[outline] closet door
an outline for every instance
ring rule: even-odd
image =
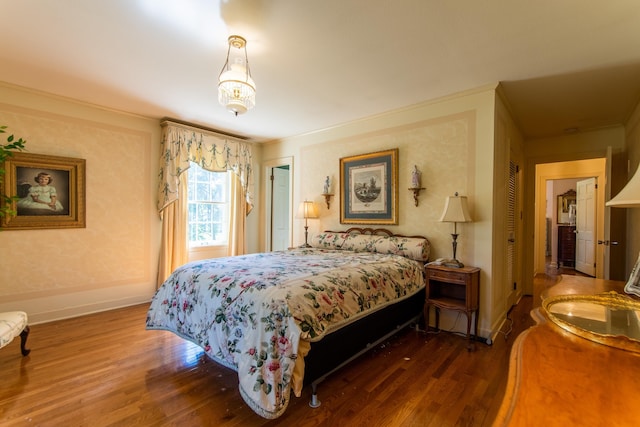
[[[507,246],[507,286],[506,290],[508,308],[512,306],[516,303],[517,289],[517,279],[518,275],[516,270],[518,253],[517,248],[517,238],[518,233],[517,226],[517,221],[519,209],[518,204],[518,181],[519,167],[512,161],[510,161],[509,185],[508,192],[507,219],[507,233],[508,237]]]

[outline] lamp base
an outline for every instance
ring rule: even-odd
[[[301,248],[309,248],[312,246],[308,244],[308,226],[306,223],[307,219],[305,217],[305,228],[304,226],[305,232],[305,242],[304,244],[299,247]]]

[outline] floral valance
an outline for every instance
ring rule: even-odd
[[[159,212],[178,199],[179,190],[179,175],[189,168],[189,162],[193,161],[205,169],[213,172],[233,170],[239,177],[242,187],[243,195],[247,203],[247,215],[251,210],[253,203],[252,186],[252,155],[251,144],[229,138],[215,133],[166,121],[163,124],[158,194],[158,208]]]

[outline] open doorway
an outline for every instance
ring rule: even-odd
[[[568,255],[562,253],[563,248],[558,249],[558,240],[563,238],[562,233],[568,233],[568,239],[573,240],[578,227],[577,216],[569,218],[577,208],[577,188],[580,181],[592,178],[598,183],[605,183],[606,158],[540,164],[536,165],[536,221],[534,266],[536,272],[547,272],[548,268],[567,269],[567,274],[575,273],[577,240],[573,242],[574,246]],[[605,239],[604,185],[594,185],[591,198],[594,222],[591,239],[593,247],[590,252],[586,252],[585,258],[591,257],[589,262],[593,268],[589,275],[599,278],[605,278],[605,249],[603,243]],[[571,208],[573,203],[576,207]]]
[[[593,237],[596,233],[596,209],[593,189],[597,187],[596,178],[591,177],[586,179],[580,178],[551,179],[546,181],[546,203],[545,234],[545,271],[550,275],[561,274],[595,276],[595,242]]]

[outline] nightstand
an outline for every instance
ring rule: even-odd
[[[436,323],[435,327],[439,330],[439,319],[440,309],[454,310],[465,314],[467,318],[467,335],[469,352],[473,348],[473,336],[477,337],[479,308],[479,277],[480,269],[475,267],[454,268],[428,264],[425,268],[426,282],[426,299],[424,308],[425,328],[429,330],[430,306],[435,306]],[[475,321],[474,336],[470,334],[472,316],[475,312]]]

